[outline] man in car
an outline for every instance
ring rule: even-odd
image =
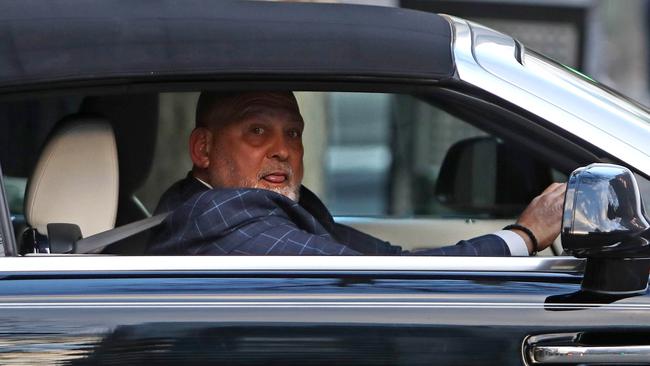
[[[526,208],[516,223],[501,231],[460,242],[453,246],[410,252],[346,226],[337,224],[321,201],[301,184],[303,176],[303,154],[302,135],[304,123],[295,98],[292,92],[261,92],[227,93],[205,92],[200,95],[196,113],[196,127],[190,136],[189,147],[193,168],[186,178],[174,184],[162,197],[156,212],[171,212],[150,242],[148,250],[150,254],[182,255],[359,255],[482,255],[491,256],[528,255],[549,246],[559,233],[565,185],[556,183],[550,186]]]

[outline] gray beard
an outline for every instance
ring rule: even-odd
[[[276,188],[264,187],[258,182],[251,188],[264,189],[269,190],[278,193],[287,197],[295,202],[299,202],[299,187],[297,188],[293,186],[289,186],[280,188]]]
[[[260,180],[267,172],[263,171],[258,173],[257,180],[242,179],[238,181],[235,187],[226,187],[226,184],[218,177],[211,177],[212,182],[215,182],[215,188],[219,187],[222,188],[245,188],[264,189],[272,191],[285,196],[295,202],[299,202],[299,196],[300,184],[283,187],[265,187]],[[237,177],[235,165],[231,159],[225,158],[223,160],[224,166],[220,167],[225,170],[231,179],[232,178]],[[283,168],[288,171],[288,175],[287,179],[291,179],[293,176],[293,171],[289,165],[283,165]]]

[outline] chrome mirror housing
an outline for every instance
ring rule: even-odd
[[[649,242],[645,237],[650,226],[645,216],[637,183],[632,172],[626,168],[618,165],[597,163],[575,170],[570,176],[567,187],[561,233],[563,246],[566,252],[577,257],[634,257],[650,255]]]
[[[636,179],[631,171],[621,166],[597,163],[575,170],[569,178],[565,199],[561,232],[562,244],[567,253],[579,257],[588,258],[582,283],[582,290],[604,294],[615,295],[644,293],[647,289],[650,266],[650,249],[648,237],[650,226],[645,215]]]

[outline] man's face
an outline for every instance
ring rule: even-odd
[[[304,124],[299,114],[286,109],[263,106],[252,110],[239,120],[228,122],[212,128],[212,140],[208,170],[209,183],[214,187],[227,188],[237,188],[242,187],[268,189],[284,195],[297,202],[299,196],[299,191],[303,175],[303,154],[302,135]]]

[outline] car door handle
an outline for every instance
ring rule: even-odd
[[[563,333],[528,337],[524,342],[523,353],[526,365],[558,364],[650,364],[650,345],[586,345],[580,344],[581,333]]]
[[[611,364],[637,364],[650,363],[650,346],[617,346],[613,347],[565,346],[533,346],[531,350],[531,357],[532,364],[592,364],[596,363]]]

